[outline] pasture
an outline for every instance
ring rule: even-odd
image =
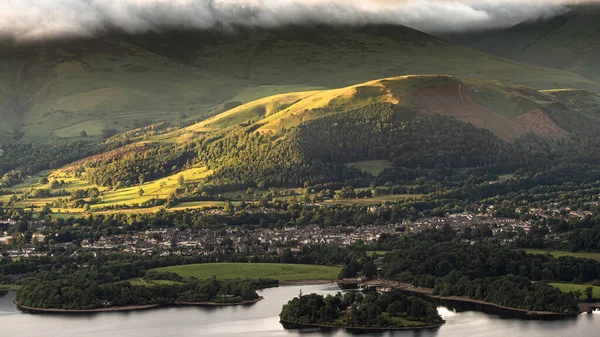
[[[524,249],[527,253],[532,254],[538,254],[542,255],[549,254],[557,258],[559,257],[568,256],[576,257],[578,258],[593,259],[600,262],[600,253],[596,252],[573,252],[557,250],[530,249]]]
[[[154,271],[163,272],[173,272],[185,277],[195,277],[200,279],[211,278],[214,274],[217,278],[226,279],[245,278],[250,279],[267,278],[276,279],[282,281],[335,280],[336,280],[341,269],[337,267],[322,266],[312,265],[282,264],[250,263],[208,263],[206,264],[198,264],[175,266],[153,269]]]
[[[586,298],[585,292],[586,288],[590,287],[590,285],[582,284],[560,283],[550,283],[548,284],[557,288],[566,293],[570,292],[574,292],[578,290],[581,291],[582,295],[581,294],[580,300],[585,300]],[[593,298],[596,299],[600,299],[600,287],[598,286],[592,286],[593,290]]]

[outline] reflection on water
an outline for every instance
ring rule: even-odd
[[[283,304],[298,294],[301,289],[303,293],[317,292],[322,294],[335,293],[339,291],[335,285],[310,285],[308,286],[287,286],[262,290],[260,294],[266,298],[258,303],[250,306],[201,308],[191,307],[168,308],[138,312],[116,313],[104,313],[88,315],[34,315],[20,313],[12,303],[15,294],[11,292],[0,298],[0,336],[23,337],[35,336],[40,337],[128,337],[132,336],[155,337],[190,337],[194,336],[223,337],[298,337],[346,337],[355,335],[339,330],[330,332],[286,331],[278,321],[278,315]],[[426,337],[496,337],[500,336],[519,337],[542,337],[559,336],[596,337],[600,335],[600,311],[590,315],[582,314],[577,319],[558,321],[526,321],[515,319],[507,319],[479,312],[458,310],[453,307],[440,307],[439,312],[448,323],[436,331],[402,331],[359,335],[367,337],[375,336],[380,337],[409,337],[413,336]]]

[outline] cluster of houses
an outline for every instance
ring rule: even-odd
[[[182,230],[172,228],[156,229],[102,237],[98,240],[86,239],[78,246],[70,242],[55,245],[94,251],[121,251],[144,255],[160,254],[165,255],[174,254],[187,255],[254,254],[277,253],[287,248],[297,252],[304,246],[323,244],[333,244],[341,246],[347,246],[359,241],[370,243],[378,240],[383,233],[402,233],[419,232],[426,229],[441,228],[448,225],[458,233],[462,233],[469,228],[473,229],[483,225],[490,229],[494,238],[500,237],[505,244],[515,239],[513,234],[510,238],[499,234],[506,232],[513,233],[528,233],[534,224],[534,220],[525,220],[494,217],[490,208],[474,213],[447,214],[442,217],[432,217],[392,224],[380,225],[366,225],[359,227],[337,226],[323,228],[316,225],[296,227],[245,229],[241,227],[224,229],[197,228]],[[37,255],[35,245],[46,241],[44,221],[30,221],[28,229],[33,232],[31,244],[21,245],[21,249],[12,249],[11,245],[20,233],[0,232],[0,247],[5,246],[3,253],[16,257]],[[519,209],[518,212],[534,215],[538,218],[547,217],[560,217],[567,219],[582,218],[592,213],[588,211],[549,207],[544,209]],[[14,220],[0,220],[0,225],[7,227],[17,225]],[[368,212],[376,212],[378,208],[372,207]]]
[[[337,226],[324,228],[314,225],[299,227],[288,227],[272,229],[262,228],[250,230],[239,228],[222,229],[218,230],[204,228],[181,230],[170,228],[143,231],[130,234],[103,237],[98,240],[83,240],[81,244],[82,248],[90,250],[118,250],[145,255],[153,254],[157,252],[181,254],[202,254],[206,255],[236,253],[243,254],[259,254],[280,252],[285,248],[290,248],[294,251],[298,251],[302,246],[325,244],[333,244],[341,246],[347,246],[359,241],[369,243],[378,239],[381,234],[395,232],[399,225],[369,225],[358,227]]]
[[[432,228],[441,228],[447,224],[455,231],[460,232],[467,228],[472,228],[483,225],[488,226],[492,231],[495,236],[504,231],[516,231],[519,227],[525,232],[530,231],[534,221],[525,221],[517,219],[507,218],[492,217],[485,214],[461,213],[457,214],[448,214],[444,217],[436,217],[424,218],[409,222],[403,223],[409,231],[416,232]]]

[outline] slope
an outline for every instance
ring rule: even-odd
[[[521,86],[504,84],[498,81],[485,81],[477,79],[434,75],[412,75],[378,80],[339,89],[284,94],[259,100],[236,108],[171,134],[161,136],[161,139],[179,143],[193,138],[199,133],[215,132],[239,126],[255,125],[258,132],[277,134],[306,122],[340,112],[363,107],[376,103],[392,103],[396,111],[401,112],[409,119],[415,116],[447,115],[480,128],[491,130],[498,137],[508,140],[513,140],[527,133],[533,133],[540,136],[559,137],[566,134],[564,130],[548,117],[543,108],[561,99],[557,96]],[[582,98],[574,100],[580,102],[584,97],[595,96],[585,91],[580,91]]]
[[[567,13],[550,19],[534,22],[524,22],[504,31],[497,32],[470,45],[475,48],[496,55],[529,64],[560,69],[579,74],[595,81],[600,80],[600,61],[598,57],[600,53],[600,23],[598,19],[600,12],[600,5],[573,5]]]
[[[0,62],[0,144],[11,140],[16,136],[12,133],[20,128],[19,122],[21,113],[17,97],[15,97],[14,86],[14,75],[9,63]],[[5,59],[9,56],[0,50],[0,59]],[[18,138],[18,133],[15,138]]]
[[[80,160],[48,174],[50,180],[65,180],[67,191],[97,187],[101,193],[100,200],[87,199],[93,210],[112,210],[120,207],[157,209],[161,205],[193,205],[200,207],[222,202],[221,192],[244,190],[249,187],[264,189],[273,187],[290,188],[351,182],[366,186],[377,176],[393,182],[405,170],[479,168],[499,172],[547,162],[544,151],[550,139],[561,139],[570,134],[594,137],[600,130],[600,97],[584,90],[540,90],[494,81],[437,75],[414,75],[381,79],[338,89],[281,94],[250,102],[188,127],[180,128],[154,126],[114,136],[106,141],[110,151]],[[49,188],[37,185],[36,178],[27,183],[11,187],[21,195],[20,205],[52,203],[63,210],[74,207],[70,201],[60,201],[60,196],[36,198],[34,189]],[[385,164],[375,173],[366,172],[352,162],[378,161]],[[530,134],[538,136],[529,144]],[[44,194],[60,193],[59,189]]]
[[[578,91],[578,100],[560,91],[541,92],[530,88],[493,81],[445,76],[422,75],[387,78],[338,89],[283,94],[265,98],[245,104],[193,125],[179,129],[155,127],[117,135],[106,142],[116,150],[79,161],[72,165],[72,170],[84,172],[83,177],[101,186],[134,186],[141,176],[145,182],[170,175],[189,165],[209,167],[213,172],[209,180],[213,186],[252,186],[263,180],[262,186],[297,186],[307,182],[344,179],[353,174],[334,165],[364,160],[389,160],[396,166],[419,166],[434,167],[441,164],[454,167],[486,165],[498,157],[492,152],[530,133],[547,139],[564,137],[568,134],[595,135],[599,131],[600,103],[592,92]],[[597,110],[582,114],[580,101]]]
[[[323,27],[293,27],[277,29],[240,29],[234,34],[212,31],[177,32],[159,35],[128,36],[116,34],[93,40],[48,41],[43,44],[1,48],[0,60],[7,78],[12,78],[11,84],[0,84],[0,92],[8,86],[16,109],[2,110],[2,120],[12,120],[3,127],[22,131],[22,140],[38,142],[81,139],[83,133],[96,138],[104,129],[127,130],[153,122],[184,119],[196,121],[225,111],[224,102],[242,103],[279,93],[346,86],[377,78],[415,73],[432,74],[447,74],[499,80],[510,83],[518,83],[541,89],[569,87],[597,90],[598,83],[568,72],[524,65],[465,48],[405,27],[389,26],[371,26],[355,28]]]

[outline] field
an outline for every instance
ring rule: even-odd
[[[131,283],[131,285],[140,286],[145,286],[149,287],[157,285],[168,285],[181,284],[180,282],[165,280],[144,280],[141,278],[134,278],[127,281]]]
[[[4,290],[15,291],[19,290],[22,286],[21,285],[9,284],[0,284],[0,290]]]
[[[68,192],[80,189],[87,189],[93,187],[97,187],[101,193],[100,198],[101,202],[90,207],[92,211],[101,207],[119,205],[127,205],[140,204],[155,197],[162,198],[166,198],[179,187],[178,178],[183,174],[185,183],[198,183],[211,173],[211,172],[205,168],[201,167],[188,169],[173,175],[137,186],[114,190],[96,186],[74,177],[62,170],[58,170],[50,173],[45,171],[43,174],[49,176],[49,181],[58,180],[64,180],[66,184],[63,188]],[[12,189],[21,194],[30,189],[50,188],[50,184],[42,185],[37,183],[41,174],[27,179],[24,183],[14,186]],[[47,198],[32,198],[17,202],[14,206],[21,207],[27,207],[32,205],[38,207],[42,207],[46,204],[60,199],[62,197],[51,197]],[[174,210],[190,208],[196,208],[222,206],[224,202],[201,201],[185,203],[176,206]],[[77,209],[69,208],[52,208],[54,213],[52,217],[63,218],[79,215],[85,211],[81,208]],[[161,208],[159,207],[144,209],[132,209],[120,210],[117,212],[156,212]],[[1,196],[0,201],[8,201],[10,196]],[[145,193],[140,197],[139,192],[140,186]]]
[[[593,259],[595,260],[600,261],[600,253],[592,252],[572,252],[555,250],[547,251],[549,250],[533,249],[524,249],[527,253],[534,254],[549,254],[555,257],[570,256],[581,258],[589,259]]]
[[[267,278],[277,279],[281,281],[335,280],[337,279],[340,269],[336,267],[309,265],[283,264],[241,263],[211,263],[209,264],[200,264],[176,266],[154,269],[155,271],[164,272],[173,272],[185,277],[195,277],[201,279],[209,278],[214,275],[222,279],[246,278],[250,279]]]
[[[382,204],[388,202],[394,202],[402,199],[417,198],[423,196],[422,194],[397,194],[395,195],[388,195],[376,197],[368,198],[355,199],[333,200],[326,200],[325,203],[341,205],[371,205]]]
[[[367,256],[371,257],[372,256],[375,254],[377,254],[379,256],[383,256],[390,252],[391,251],[367,251]]]
[[[562,291],[566,293],[573,291],[573,292],[578,290],[581,291],[582,295],[579,299],[584,300],[586,299],[585,293],[585,289],[589,287],[590,287],[590,285],[580,284],[558,283],[549,283],[549,285],[553,286],[560,289]],[[600,287],[596,286],[593,286],[593,298],[596,299],[600,299]]]
[[[392,163],[388,161],[384,160],[372,160],[370,161],[364,161],[347,163],[346,166],[362,170],[371,174],[376,177],[381,173],[384,169],[392,167]]]

